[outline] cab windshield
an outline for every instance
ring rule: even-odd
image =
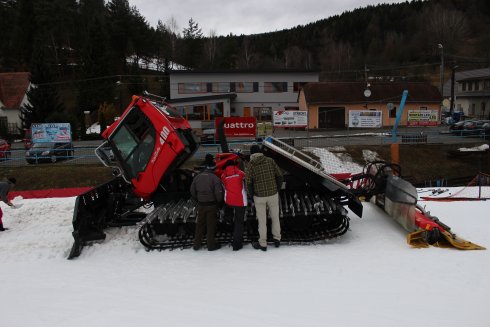
[[[122,167],[128,177],[135,178],[138,173],[145,170],[153,152],[155,145],[156,135],[154,127],[146,116],[141,112],[139,108],[134,107],[124,119],[116,130],[109,139],[115,149],[116,155],[122,164]]]

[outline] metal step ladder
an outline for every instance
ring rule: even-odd
[[[316,160],[307,154],[280,140],[270,136],[263,141],[263,145],[272,151],[293,161],[305,168],[313,172],[327,180],[329,183],[325,184],[329,189],[333,191],[337,188],[348,191],[349,189],[346,185],[340,182],[336,179],[332,177],[326,172],[321,163]]]

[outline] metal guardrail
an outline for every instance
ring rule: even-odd
[[[96,156],[94,151],[96,147],[74,147],[76,148],[55,150],[56,158],[56,162],[52,162],[51,155],[41,155],[29,158],[31,162],[30,164],[27,160],[26,154],[27,150],[23,149],[12,149],[4,153],[0,153],[0,167],[24,166],[42,164],[54,164],[58,165],[73,164],[100,164],[102,165]]]
[[[359,133],[344,131],[344,134],[319,135],[291,137],[285,136],[277,138],[290,146],[300,149],[311,147],[327,148],[332,147],[350,145],[386,145],[392,143],[392,138],[391,131],[383,131]],[[398,140],[401,144],[453,144],[476,143],[480,142],[484,143],[488,143],[490,139],[490,135],[458,135],[447,131],[441,132],[437,131],[419,132],[412,132],[404,131],[397,134]],[[61,155],[55,164],[62,165],[89,164],[102,165],[95,154],[95,150],[98,145],[91,145],[89,146],[76,146],[72,149],[67,150],[73,150],[73,156],[66,156]],[[25,155],[26,150],[22,148],[12,148],[5,159],[5,153],[0,152],[0,167],[6,167],[25,166],[29,165],[26,161]],[[202,144],[192,158],[196,160],[203,160],[207,153],[215,154],[222,152],[219,143],[213,144]],[[243,141],[229,142],[230,151],[237,152],[247,153],[253,144],[261,144],[261,140]]]

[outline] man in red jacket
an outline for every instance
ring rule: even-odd
[[[245,186],[245,173],[237,167],[237,163],[232,160],[228,160],[223,167],[224,167],[224,173],[220,176],[224,186],[225,192],[224,200],[227,206],[234,210],[234,229],[232,246],[234,251],[239,251],[242,247],[244,215],[245,215],[247,204],[247,196]]]

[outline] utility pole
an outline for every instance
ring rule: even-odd
[[[438,47],[441,51],[441,55],[440,74],[440,91],[442,96],[444,97],[443,91],[444,81],[444,48],[442,44],[440,43],[439,42]]]
[[[451,69],[451,89],[450,108],[450,112],[451,118],[454,111],[454,103],[455,93],[454,89],[455,85],[455,71],[458,67],[454,62]]]

